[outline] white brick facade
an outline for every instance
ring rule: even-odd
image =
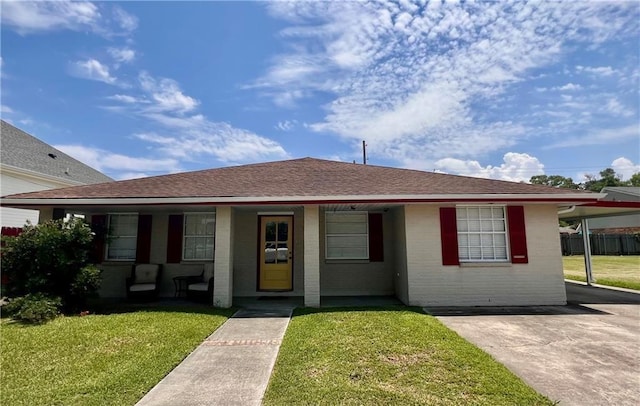
[[[477,264],[463,264],[459,266],[443,266],[441,248],[439,216],[439,207],[435,205],[411,205],[405,207],[405,217],[408,281],[408,304],[419,306],[438,306],[557,305],[566,304],[566,295],[563,280],[563,272],[557,223],[556,207],[552,205],[529,205],[524,208],[529,260],[528,264],[495,263]]]

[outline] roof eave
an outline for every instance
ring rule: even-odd
[[[586,204],[596,202],[607,194],[595,193],[588,194],[565,193],[561,194],[452,194],[430,195],[347,195],[325,196],[269,196],[247,197],[172,197],[150,198],[18,198],[0,198],[0,204],[4,206],[36,207],[49,206],[113,206],[136,205],[201,205],[205,204],[222,205],[285,204],[283,205],[302,204],[362,203],[378,202],[383,203],[431,203],[454,202],[522,202]]]

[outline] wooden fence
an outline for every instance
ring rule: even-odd
[[[591,255],[640,255],[640,237],[633,234],[590,234]],[[561,243],[562,255],[566,256],[573,255],[584,255],[583,239],[581,234],[561,234]]]

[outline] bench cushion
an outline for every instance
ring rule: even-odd
[[[155,290],[157,284],[153,283],[143,283],[141,284],[134,284],[130,286],[129,290],[132,292],[146,291],[150,291]]]
[[[202,282],[204,283],[199,283],[189,284],[187,288],[188,290],[197,291],[207,291],[208,289],[208,283],[206,283]]]

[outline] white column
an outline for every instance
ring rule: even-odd
[[[304,206],[304,304],[308,307],[320,307],[320,247],[319,240],[320,236],[319,225],[319,206]]]
[[[581,229],[583,237],[584,253],[585,268],[586,276],[586,281],[589,286],[593,283],[592,267],[591,250],[588,223],[588,219],[584,218],[581,221]]]
[[[232,306],[233,282],[233,223],[232,208],[227,206],[223,206],[216,209],[216,221],[214,275],[213,302],[213,306],[218,307],[227,308]]]

